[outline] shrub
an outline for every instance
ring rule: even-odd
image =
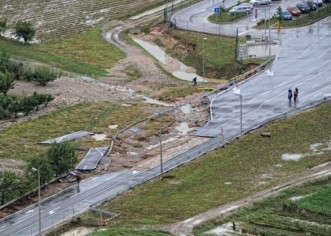
[[[0,23],[0,37],[2,34],[3,33],[6,31],[7,27],[7,19],[3,19],[5,20],[1,20]]]
[[[7,71],[3,73],[1,71],[0,74],[0,92],[4,94],[6,96],[8,91],[14,87],[15,83],[15,81],[14,74],[11,73]]]
[[[28,41],[32,40],[35,34],[35,30],[33,28],[31,23],[30,22],[18,21],[15,26],[15,35],[19,38],[23,38],[25,43]]]
[[[22,70],[21,71],[21,77],[27,81],[33,81],[42,86],[46,86],[48,82],[55,80],[59,75],[60,74],[53,70],[52,70],[47,67],[38,67],[34,68],[25,68]]]
[[[58,76],[58,73],[54,72],[56,71],[51,70],[47,67],[38,67],[34,69],[33,80],[38,83],[38,84],[42,86],[46,86],[48,82],[55,80]]]

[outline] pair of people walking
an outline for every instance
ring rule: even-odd
[[[292,98],[292,96],[295,103],[296,103],[298,99],[298,95],[299,93],[298,88],[295,88],[294,92],[292,92],[292,91],[289,87],[288,94],[288,99],[291,104]]]

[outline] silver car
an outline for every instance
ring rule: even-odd
[[[249,6],[244,6],[238,5],[240,6],[235,6],[230,10],[229,11],[230,14],[247,13],[246,14],[252,13],[253,7]]]

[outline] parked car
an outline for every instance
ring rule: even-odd
[[[260,5],[269,5],[271,2],[271,0],[251,0],[250,3],[255,6]]]
[[[310,9],[310,11],[314,11],[318,8],[317,7],[313,2],[314,1],[308,0],[303,0],[302,3],[306,4]]]
[[[313,2],[316,6],[320,7],[323,6],[323,0],[313,0]]]
[[[281,16],[283,20],[292,20],[292,16],[290,12],[286,10],[284,10],[281,12]]]
[[[301,12],[297,7],[293,6],[289,6],[287,9],[288,13],[289,11],[291,15],[294,16],[300,16],[301,14]]]
[[[235,6],[230,10],[229,11],[230,14],[247,13],[246,14],[252,13],[253,8],[249,6],[242,6],[238,5],[240,6]]]
[[[249,3],[242,3],[238,6],[245,6],[252,7],[253,9],[253,5]]]
[[[303,13],[309,13],[310,12],[310,8],[305,4],[301,3],[299,3],[295,6]]]

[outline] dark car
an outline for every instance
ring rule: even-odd
[[[314,11],[318,8],[317,7],[313,1],[309,0],[303,0],[302,3],[307,5],[310,9],[310,11]]]
[[[295,6],[303,13],[309,13],[310,12],[310,8],[305,4],[303,3],[299,3]]]
[[[292,20],[292,16],[290,12],[286,10],[283,10],[281,14],[282,19],[285,20]]]

